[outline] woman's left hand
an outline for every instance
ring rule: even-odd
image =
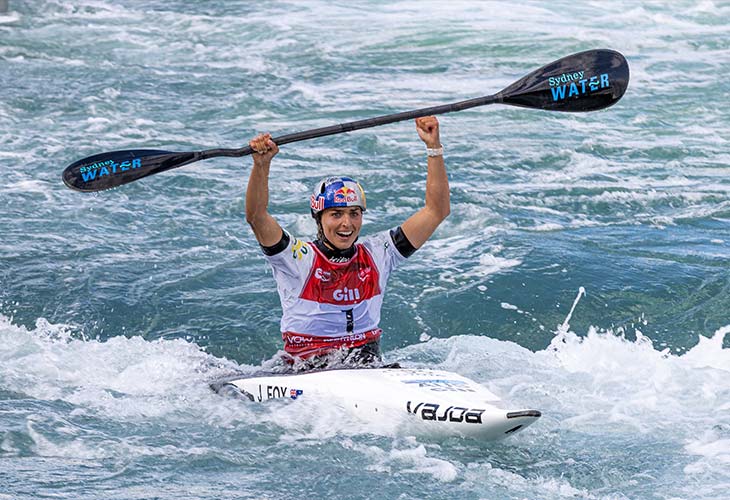
[[[439,132],[439,124],[438,119],[434,116],[427,116],[425,117],[417,118],[415,121],[418,134],[428,148],[437,148],[441,147]]]

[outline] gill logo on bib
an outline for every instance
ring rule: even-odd
[[[333,299],[336,301],[348,301],[352,302],[360,299],[360,292],[358,288],[353,289],[349,289],[346,287],[343,289],[338,289],[333,292]]]

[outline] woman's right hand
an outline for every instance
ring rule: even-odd
[[[277,144],[272,139],[270,133],[263,133],[258,135],[249,141],[249,145],[253,150],[252,155],[255,165],[259,165],[268,166],[273,158],[279,151]]]

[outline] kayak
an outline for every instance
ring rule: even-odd
[[[311,400],[319,404],[338,407],[367,422],[379,419],[396,420],[407,433],[416,435],[442,437],[457,436],[486,440],[498,440],[518,432],[535,422],[541,415],[540,411],[532,409],[509,410],[497,396],[483,386],[458,374],[442,370],[401,368],[360,368],[356,369],[338,369],[288,374],[265,373],[233,376],[211,384],[212,389],[221,394],[247,398],[251,401],[261,403],[272,400]]]

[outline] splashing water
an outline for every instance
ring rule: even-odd
[[[254,369],[211,356],[186,341],[115,337],[105,341],[79,339],[65,326],[39,321],[35,329],[14,326],[5,318],[0,318],[0,359],[4,362],[0,380],[17,408],[6,424],[1,448],[7,457],[38,456],[54,462],[91,460],[137,467],[151,459],[163,464],[221,462],[223,470],[238,467],[257,454],[276,455],[291,447],[307,456],[324,447],[334,460],[362,462],[371,476],[430,476],[440,484],[459,484],[465,495],[528,495],[553,498],[573,495],[589,498],[620,497],[621,484],[631,484],[634,494],[659,490],[668,495],[695,495],[696,483],[703,483],[700,496],[711,498],[727,480],[728,446],[728,351],[721,343],[730,330],[728,325],[681,356],[654,349],[650,340],[637,331],[635,341],[593,328],[582,338],[567,328],[574,306],[547,349],[533,353],[513,343],[466,335],[432,340],[389,353],[404,364],[450,370],[473,378],[515,404],[543,409],[543,419],[517,439],[484,448],[479,442],[449,441],[438,443],[399,437],[390,428],[355,421],[335,407],[321,407],[304,401],[258,405],[222,398],[209,391],[207,382],[235,370]],[[270,463],[270,469],[258,469],[260,484],[273,484],[280,467]],[[592,478],[594,468],[606,468],[613,478],[597,486]],[[392,478],[385,483],[397,490]],[[629,459],[626,448],[635,450]]]

